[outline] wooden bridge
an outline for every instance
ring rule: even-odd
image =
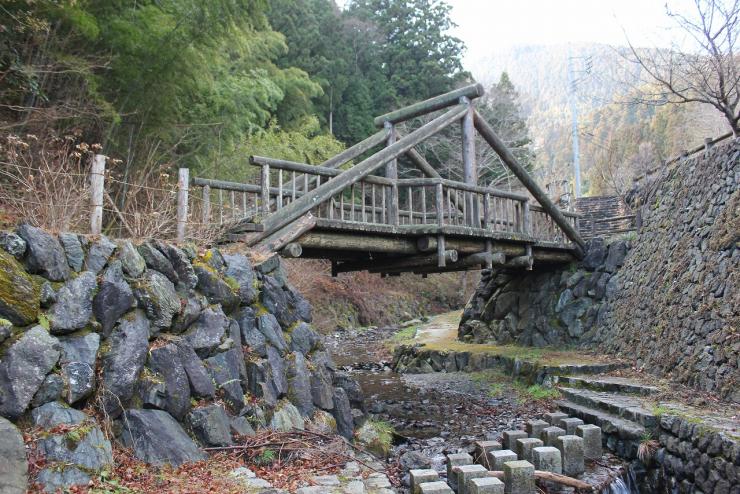
[[[496,265],[514,269],[532,269],[538,265],[569,262],[583,255],[584,242],[579,232],[578,215],[558,209],[507,148],[488,123],[475,110],[474,100],[483,95],[482,86],[474,84],[375,118],[379,132],[317,166],[252,155],[250,165],[261,168],[258,183],[237,183],[189,176],[187,169],[180,170],[180,195],[178,199],[178,237],[184,239],[190,218],[201,218],[200,225],[217,223],[223,230],[223,241],[239,242],[261,253],[280,252],[283,256],[328,259],[332,261],[332,273],[362,270],[393,276],[407,271],[422,274],[475,269]],[[447,127],[458,122],[462,129],[463,183],[443,178],[413,147]],[[527,190],[529,194],[515,193],[479,185],[474,151],[476,130]],[[401,136],[396,124],[440,109],[446,111],[407,135]],[[397,160],[403,156],[421,173],[419,178],[399,179]],[[370,155],[345,170],[339,167],[366,155]],[[201,194],[187,194],[194,188],[202,189]]]

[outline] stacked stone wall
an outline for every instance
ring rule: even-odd
[[[637,213],[638,232],[606,240],[597,238],[590,242],[586,258],[578,264],[556,269],[538,268],[532,272],[486,272],[465,310],[458,335],[463,341],[507,343],[538,346],[581,345],[596,347],[633,360],[637,367],[740,402],[739,356],[740,352],[740,248],[740,142],[734,141],[703,154],[673,164],[653,182],[630,194],[629,201]]]
[[[215,249],[201,250],[152,241],[140,244],[72,234],[53,235],[27,224],[0,235],[0,417],[18,423],[30,423],[46,431],[36,445],[46,464],[35,480],[50,491],[87,482],[93,474],[112,462],[111,443],[101,430],[109,429],[120,443],[133,449],[136,456],[151,464],[175,464],[205,458],[201,447],[226,445],[263,427],[289,431],[309,424],[352,438],[355,422],[362,420],[362,398],[357,383],[337,371],[312,326],[310,305],[287,281],[278,256],[254,265],[245,255]],[[0,443],[9,444],[18,437],[11,424],[0,419]],[[96,421],[90,411],[108,419],[105,424]],[[75,441],[69,441],[69,431],[75,431]],[[63,434],[54,433],[64,424]]]

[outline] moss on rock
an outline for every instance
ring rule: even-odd
[[[4,251],[0,251],[0,316],[9,320],[14,324],[21,326],[32,324],[37,320],[40,306],[40,288],[26,272],[23,266],[11,255]]]

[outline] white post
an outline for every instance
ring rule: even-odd
[[[178,179],[177,208],[177,241],[182,243],[185,239],[187,222],[188,210],[189,173],[189,168],[179,168]]]
[[[95,236],[101,234],[102,230],[103,196],[104,194],[104,177],[106,160],[106,156],[97,153],[93,158],[92,167],[90,178],[91,192],[91,205],[92,209],[90,222],[91,226],[91,233]]]

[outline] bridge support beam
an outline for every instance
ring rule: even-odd
[[[488,123],[475,111],[474,118],[475,127],[480,134],[499,156],[504,163],[528,190],[563,231],[570,240],[574,242],[576,254],[580,259],[584,256],[585,243],[576,229],[567,220],[560,210],[554,205],[550,199],[529,174],[518,162],[510,151]]]
[[[436,265],[439,257],[435,254],[431,255],[412,256],[399,258],[384,259],[369,261],[351,262],[339,263],[334,270],[339,273],[343,272],[360,271],[367,271],[371,273],[390,272],[399,272],[410,271],[419,266]],[[447,250],[443,255],[447,261],[454,262],[458,260],[458,253],[453,250]]]

